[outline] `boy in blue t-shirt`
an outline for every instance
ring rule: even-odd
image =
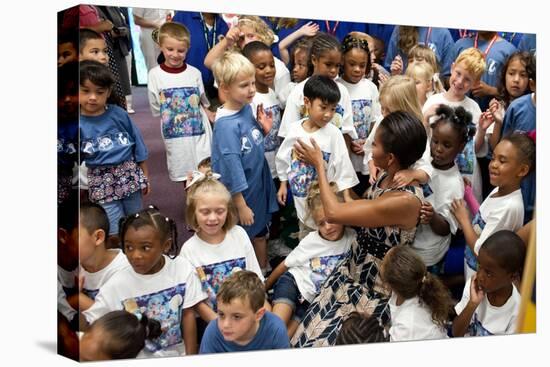
[[[282,320],[264,308],[265,296],[264,286],[259,278],[254,272],[242,270],[233,274],[224,280],[217,294],[218,311],[218,318],[210,322],[206,329],[201,342],[199,354],[229,352],[260,350],[282,349],[290,347],[289,340],[285,325]]]

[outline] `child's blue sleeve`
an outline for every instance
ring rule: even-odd
[[[273,349],[285,349],[290,348],[290,344],[289,339],[286,328],[282,320],[275,316],[273,320],[275,325],[275,322],[278,327],[274,330]]]
[[[441,64],[441,75],[445,76],[450,75],[450,69],[452,64],[454,60],[454,42],[450,33],[451,32],[445,32],[443,37],[442,44],[443,44]]]
[[[219,348],[219,344],[218,337],[219,331],[217,325],[217,319],[210,321],[210,322],[205,330],[204,334],[200,343],[199,354],[204,354],[221,352],[224,350],[221,348]]]
[[[393,60],[398,53],[398,49],[397,45],[399,30],[399,26],[396,26],[393,31],[391,36],[387,50],[386,57],[384,63],[384,68],[389,71],[390,71],[391,64]]]
[[[217,146],[212,151],[212,165],[213,171],[221,175],[220,181],[225,185],[232,195],[243,191],[247,189],[248,185],[241,160],[241,138],[239,132],[239,125],[233,120],[223,120],[218,122],[214,129],[213,144]]]

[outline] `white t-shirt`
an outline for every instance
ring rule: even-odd
[[[345,228],[343,237],[339,240],[335,241],[329,241],[321,237],[317,231],[311,232],[299,242],[299,245],[285,258],[284,263],[290,273],[294,276],[299,290],[303,298],[310,303],[318,293],[322,284],[331,273],[339,262],[347,255],[351,248],[352,242],[356,239],[356,234],[354,230],[350,228]]]
[[[253,114],[256,119],[257,117],[257,107],[259,104],[263,104],[263,108],[266,114],[271,113],[273,120],[273,124],[271,129],[268,134],[264,138],[264,142],[265,156],[271,171],[272,177],[276,177],[275,159],[276,153],[282,140],[278,135],[281,119],[282,111],[282,107],[277,96],[273,90],[269,89],[268,93],[258,93],[257,91],[251,104]]]
[[[279,131],[279,136],[285,137],[289,134],[290,126],[294,122],[306,117],[303,89],[305,84],[309,78],[296,85],[289,95],[286,103],[285,110],[283,114]],[[351,100],[347,89],[340,83],[336,82],[340,92],[341,96],[340,100],[337,105],[336,110],[331,122],[334,125],[340,130],[342,134],[348,134],[353,140],[358,138],[353,122]]]
[[[145,357],[157,356],[161,357],[182,355],[185,351],[181,330],[183,310],[193,306],[206,298],[206,294],[202,291],[199,279],[191,264],[184,258],[179,256],[174,259],[164,256],[165,264],[160,271],[154,274],[144,275],[136,273],[131,266],[125,268],[116,273],[100,290],[92,307],[82,313],[90,324],[108,312],[118,310],[125,310],[132,313],[145,313],[148,317],[160,321],[163,332],[160,337],[153,340],[147,340],[145,347],[139,355]]]
[[[185,71],[178,73],[171,73],[165,71],[158,65],[150,70],[148,80],[148,96],[150,106],[153,116],[160,116],[161,135],[165,145],[169,177],[173,181],[184,181],[189,171],[195,170],[201,160],[211,155],[212,129],[203,106],[210,106],[205,92],[200,71],[191,65],[187,65]]]
[[[78,312],[72,308],[68,303],[66,294],[61,283],[58,278],[57,285],[57,310],[70,322],[74,317]]]
[[[282,92],[291,81],[290,72],[284,63],[278,58],[274,56],[275,71],[274,86],[274,92],[278,95]]]
[[[314,138],[321,150],[325,161],[328,181],[336,183],[340,191],[353,187],[359,182],[348,153],[344,139],[337,127],[330,123],[312,133],[306,132],[301,124],[308,118],[294,122],[289,128],[288,134],[281,145],[276,157],[276,165],[278,177],[282,181],[288,181],[289,190],[291,190],[299,220],[311,228],[317,228],[311,216],[307,216],[306,199],[311,182],[318,177],[314,167],[298,159],[294,151],[293,146],[299,137],[305,144],[310,144],[310,138]]]
[[[290,81],[277,95],[279,100],[280,100],[281,106],[284,109],[286,106],[286,104],[288,97],[294,88],[297,84],[298,83]]]
[[[82,276],[84,277],[83,292],[93,300],[94,300],[102,286],[118,271],[130,265],[125,254],[119,249],[110,249],[109,252],[116,252],[117,254],[113,260],[105,268],[93,273],[88,272],[81,265],[80,271]]]
[[[481,172],[477,162],[476,156],[484,156],[483,151],[476,155],[475,150],[475,137],[465,145],[463,152],[458,155],[456,161],[463,176],[471,180],[473,192],[478,202],[482,202],[482,189]],[[423,107],[422,112],[424,113],[432,106],[438,104],[444,104],[450,107],[455,108],[461,106],[467,111],[472,114],[472,121],[476,128],[476,135],[478,132],[479,120],[481,113],[479,105],[472,99],[466,96],[459,102],[449,101],[445,96],[445,92],[430,96]]]
[[[479,236],[474,247],[475,253],[477,256],[482,245],[491,234],[501,230],[509,230],[514,232],[523,226],[524,212],[523,200],[521,190],[519,189],[507,195],[500,197],[493,197],[498,191],[498,186],[490,194],[480,206],[478,212],[474,217],[472,223],[474,230]],[[477,267],[477,262],[476,258],[467,245],[465,252],[465,273],[466,279],[470,278],[474,274]]]
[[[420,298],[414,297],[406,300],[399,306],[396,305],[397,297],[393,291],[389,301],[391,320],[391,326],[389,330],[390,342],[417,340],[443,339],[448,337],[445,328],[439,326],[433,322],[431,312],[427,306],[420,303]]]
[[[195,234],[189,240],[185,242],[181,250],[180,255],[188,260],[196,270],[201,282],[202,288],[208,296],[208,303],[211,308],[215,310],[217,305],[216,298],[217,293],[221,285],[226,278],[234,272],[245,269],[255,272],[263,282],[264,279],[251,242],[245,230],[240,225],[236,225],[227,232],[223,241],[218,244],[211,244],[204,241]]]
[[[364,144],[369,134],[377,120],[380,120],[381,114],[381,107],[379,101],[379,93],[377,87],[369,80],[364,78],[359,82],[355,84],[349,83],[338,77],[337,81],[343,85],[348,90],[352,105],[352,115],[354,126],[358,136],[357,142]],[[368,166],[364,161],[364,155],[357,155],[352,152],[351,159],[355,170],[365,175],[369,175]]]
[[[434,212],[443,216],[449,225],[451,233],[455,234],[458,227],[456,219],[450,210],[453,200],[463,198],[464,194],[464,184],[458,168],[455,163],[450,169],[444,170],[434,168],[432,177],[427,185],[422,185],[425,200],[432,205]],[[448,250],[451,239],[451,234],[444,236],[436,235],[429,224],[420,224],[417,229],[412,247],[422,259],[427,267],[438,263],[445,255]]]
[[[512,294],[503,306],[497,307],[491,305],[486,294],[476,309],[470,322],[466,336],[480,336],[506,334],[512,334],[516,332],[516,321],[518,316],[521,298],[520,294],[513,284],[513,289]],[[465,309],[470,299],[470,290],[471,278],[468,278],[465,285],[461,301],[455,307],[455,311],[458,315]]]

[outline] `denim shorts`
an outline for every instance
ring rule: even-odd
[[[293,310],[293,319],[299,322],[303,319],[308,308],[309,304],[302,296],[298,288],[295,278],[291,273],[287,271],[278,279],[274,286],[273,301],[272,300],[273,305],[280,303],[288,304]]]

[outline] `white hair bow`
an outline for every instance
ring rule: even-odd
[[[200,181],[207,179],[207,177],[211,177],[214,179],[219,180],[221,177],[221,175],[217,173],[211,172],[207,173],[209,174],[207,175],[202,172],[194,170],[191,174],[191,179],[190,181],[186,187],[186,189],[188,189],[193,185]]]

